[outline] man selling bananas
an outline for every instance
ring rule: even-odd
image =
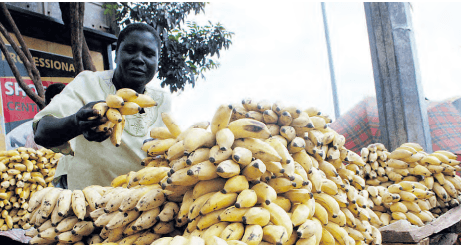
[[[77,75],[74,80],[41,111],[34,118],[35,143],[51,149],[69,149],[69,140],[72,154],[65,155],[61,158],[54,177],[67,176],[67,184],[69,189],[82,189],[90,185],[96,185],[109,186],[114,177],[141,169],[140,161],[145,157],[145,153],[141,149],[144,140],[149,137],[150,128],[164,125],[159,115],[163,112],[169,112],[171,107],[170,94],[159,87],[158,80],[152,80],[157,73],[161,42],[159,36],[155,29],[148,25],[140,23],[127,25],[120,33],[117,42],[115,59],[116,65],[115,70],[94,72],[84,71]],[[123,113],[123,105],[133,104],[130,100],[138,98],[155,102],[146,107],[140,106],[132,113]],[[117,111],[111,110],[116,114],[123,114],[114,123],[109,113],[111,109],[109,102],[113,104]],[[121,91],[126,91],[120,95],[123,99],[118,107],[116,101],[108,101]],[[95,105],[105,101],[105,113],[100,114]]]

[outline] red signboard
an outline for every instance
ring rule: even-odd
[[[31,119],[38,113],[39,109],[37,105],[29,98],[19,85],[15,78],[0,78],[2,96],[3,102],[4,122],[7,124],[14,122],[22,121]],[[32,89],[35,93],[35,87],[33,84],[32,80],[24,80]],[[45,89],[54,82],[42,81]]]

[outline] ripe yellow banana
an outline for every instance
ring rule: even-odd
[[[214,135],[215,134],[220,130],[227,127],[229,123],[232,113],[233,109],[232,105],[220,105],[214,114],[211,123],[211,131]]]
[[[250,189],[245,189],[239,193],[235,202],[235,207],[240,208],[246,208],[253,207],[257,202],[257,195],[255,191]]]
[[[278,116],[274,111],[270,110],[264,110],[266,111],[262,112],[263,118],[264,123],[267,125],[267,124],[271,124],[276,125],[276,124],[278,121]]]
[[[285,244],[288,240],[290,235],[286,233],[288,232],[286,230],[283,226],[275,225],[267,225],[263,227],[263,236],[262,240],[272,244]]]
[[[220,149],[224,151],[225,150],[230,149],[233,143],[235,138],[233,132],[228,128],[223,128],[216,132],[216,142]]]
[[[204,215],[201,215],[201,217],[197,223],[196,229],[202,231],[206,229],[214,224],[219,223],[219,219],[218,218],[220,214],[221,214],[223,210],[218,210],[211,212]]]
[[[74,243],[80,241],[82,238],[82,236],[78,235],[73,235],[71,231],[67,231],[62,233],[61,233],[56,236],[55,239],[57,241],[69,243]]]
[[[185,136],[184,141],[184,146],[185,152],[190,153],[199,148],[204,146],[207,147],[211,147],[215,145],[216,139],[216,135],[211,132],[201,128],[193,128],[191,129],[190,129],[188,134]]]
[[[106,102],[99,102],[94,105],[93,104],[93,109],[96,110],[99,117],[103,117],[104,116],[106,112],[109,108]],[[87,118],[90,120],[93,120],[97,118],[97,116]]]
[[[245,167],[243,169],[241,172],[241,174],[245,176],[248,181],[253,181],[259,179],[266,171],[266,166],[263,161],[262,161],[259,159],[255,159],[255,160]]]
[[[219,221],[236,222],[243,222],[243,217],[245,214],[250,208],[248,207],[237,208],[236,206],[230,206],[222,211],[219,215],[218,218]]]
[[[310,207],[306,204],[302,203],[298,203],[297,205],[296,203],[292,209],[292,211],[291,220],[295,227],[300,225],[305,222],[304,221],[308,219],[310,214]]]
[[[220,178],[214,178],[216,179],[206,180],[200,181],[194,185],[192,192],[192,198],[195,199],[203,195],[212,192],[222,191],[228,179]]]
[[[134,102],[125,102],[123,106],[119,108],[118,109],[122,115],[132,115],[136,114],[141,111],[142,108],[136,103]]]
[[[219,222],[215,224],[213,224],[204,231],[201,237],[207,244],[213,244],[217,245],[222,244],[227,244],[224,239],[220,238],[220,234],[224,231],[229,224],[229,222]],[[210,239],[215,240],[216,243],[210,242]]]
[[[118,90],[117,90],[115,94],[123,99],[123,101],[130,101],[136,99],[139,95],[135,90],[128,88],[122,88]]]
[[[231,222],[233,223],[229,223],[226,227],[221,233],[219,237],[227,241],[232,240],[241,240],[241,239],[243,236],[245,229],[245,227],[243,223],[237,222]]]
[[[253,152],[248,149],[244,147],[233,147],[232,158],[235,161],[241,165],[241,167],[244,167],[250,164],[252,160],[253,156]]]
[[[180,138],[179,136],[182,132],[182,131],[180,127],[174,119],[169,113],[164,112],[162,113],[161,114],[162,120],[165,125],[168,129],[171,134],[174,138],[178,137],[178,140],[182,140],[184,138]]]
[[[143,196],[151,190],[154,189],[160,189],[160,185],[152,185],[148,186],[143,186],[139,188],[130,190],[130,193],[125,196],[125,197],[120,204],[118,208],[118,210],[122,212],[126,212],[134,209]]]
[[[77,222],[79,222],[78,218],[75,216],[70,216],[65,218],[60,222],[58,223],[56,227],[54,227],[56,233],[60,233],[72,230],[72,229]]]
[[[165,195],[163,191],[163,190],[156,188],[152,188],[141,197],[137,203],[134,208],[135,211],[145,211],[158,207],[164,203],[165,199]]]
[[[268,210],[261,207],[252,207],[247,210],[247,211],[242,218],[243,223],[247,225],[259,225],[263,227],[269,223],[270,219],[270,213]]]
[[[277,199],[277,193],[274,188],[267,184],[263,182],[261,182],[250,188],[255,191],[257,195],[257,203],[260,204],[265,203],[266,205],[270,205],[269,204]]]
[[[268,204],[264,203],[263,202],[262,207],[268,209],[271,214],[271,216],[270,221],[275,225],[279,225],[284,226],[287,231],[288,234],[292,234],[293,230],[293,225],[290,217],[285,210],[278,205],[272,202]]]
[[[220,149],[219,145],[215,145],[210,149],[209,156],[208,160],[216,165],[227,159],[231,158],[231,156],[233,152],[231,148],[221,149]]]
[[[86,206],[84,193],[80,190],[74,190],[72,193],[71,203],[73,212],[77,216],[79,220],[83,220],[87,212],[86,210]]]
[[[95,229],[94,223],[91,221],[80,221],[76,223],[72,229],[71,233],[74,235],[86,236],[91,234]]]
[[[117,109],[115,108],[120,108],[124,105],[124,101],[122,97],[113,94],[109,94],[106,98],[106,103],[109,108],[112,108]]]
[[[262,241],[263,235],[263,230],[261,226],[259,225],[246,225],[245,228],[244,234],[241,241],[249,245],[257,245]]]
[[[270,132],[266,125],[263,123],[259,121],[252,119],[246,118],[244,119],[239,119],[229,123],[228,128],[233,134],[235,139],[244,138],[251,138],[266,139],[270,136]]]
[[[273,161],[277,162],[281,161],[281,157],[280,156],[274,148],[267,143],[259,139],[253,138],[244,138],[240,139],[236,139],[234,142],[233,148],[238,147],[242,147],[246,148],[252,152],[253,157],[258,158],[263,161]]]
[[[126,101],[131,102],[133,102],[137,104],[142,108],[152,107],[153,106],[157,106],[158,104],[153,98],[146,94],[140,94],[135,98],[133,98]]]
[[[217,192],[208,198],[208,199],[202,206],[200,210],[201,215],[205,215],[211,212],[228,207],[234,205],[237,199],[238,194],[236,193],[228,193],[224,194],[221,192]]]
[[[237,193],[249,188],[249,184],[248,181],[245,176],[241,175],[236,175],[238,176],[234,176],[226,180],[224,186],[221,191],[224,193],[228,193],[235,192]]]
[[[231,159],[227,160],[226,160],[219,163],[216,169],[216,171],[220,177],[228,179],[238,175],[239,175],[240,171],[240,165],[233,160]]]

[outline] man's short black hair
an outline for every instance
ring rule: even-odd
[[[45,105],[48,105],[51,101],[51,100],[54,96],[58,94],[64,89],[65,85],[61,83],[56,83],[48,86],[45,92]]]
[[[116,52],[117,52],[121,42],[125,39],[127,35],[134,31],[143,31],[150,32],[154,37],[157,42],[158,46],[158,51],[160,54],[161,42],[161,41],[158,33],[155,28],[147,24],[143,23],[134,23],[127,25],[120,33],[118,37],[116,48]]]

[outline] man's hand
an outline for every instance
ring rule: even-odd
[[[101,142],[105,140],[111,135],[112,128],[105,132],[98,132],[95,130],[99,125],[104,124],[108,119],[104,117],[101,117],[93,107],[96,103],[102,102],[100,101],[94,101],[96,102],[91,102],[82,107],[75,115],[75,122],[78,128],[81,133],[88,141],[92,141]],[[88,119],[92,117],[96,117],[96,119]]]

